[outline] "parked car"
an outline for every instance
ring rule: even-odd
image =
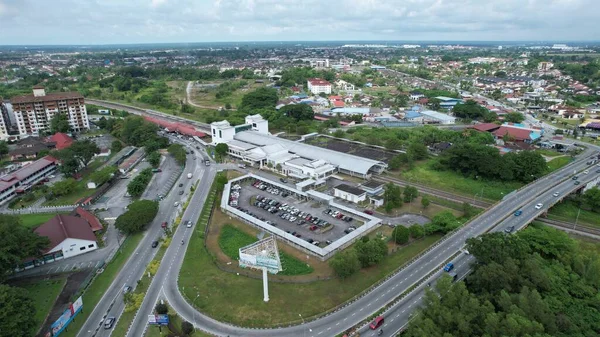
[[[375,213],[371,210],[365,210],[364,213],[371,215],[372,215]]]

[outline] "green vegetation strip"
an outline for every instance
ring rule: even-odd
[[[119,319],[113,331],[113,335],[118,336],[125,336],[127,332],[129,327],[133,321],[138,310],[138,307],[134,310],[124,310]],[[132,294],[145,294],[150,286],[152,279],[147,277],[146,272],[138,284]],[[160,262],[166,252],[167,249],[168,248],[161,244],[159,250],[153,260]]]
[[[43,323],[53,306],[58,296],[61,292],[66,282],[66,276],[49,280],[42,280],[34,282],[22,284],[19,284],[18,287],[25,289],[33,301],[35,309],[35,314],[33,318],[35,329],[39,329]],[[36,331],[31,331],[31,336],[35,335]]]
[[[221,228],[219,239],[219,245],[222,251],[229,257],[235,260],[238,260],[240,248],[258,241],[258,239],[247,233],[231,225],[227,224]],[[286,253],[280,250],[279,253],[283,270],[277,275],[300,275],[309,274],[315,271],[311,267]]]
[[[572,161],[571,157],[559,157],[551,160],[547,163],[550,172],[553,172],[567,165]]]
[[[388,275],[439,240],[441,235],[430,236],[409,245],[388,256],[377,266],[363,270],[344,280],[336,279],[306,283],[270,283],[270,302],[263,303],[262,281],[221,271],[214,263],[212,257],[204,245],[204,233],[209,217],[210,206],[215,197],[214,193],[211,193],[197,225],[195,234],[191,237],[179,278],[180,291],[189,299],[196,298],[193,302],[196,308],[208,315],[233,324],[252,327],[276,326],[298,321],[300,313],[305,318],[319,315],[347,301]]]
[[[552,207],[548,213],[547,218],[555,220],[569,222],[575,224],[575,223],[579,224],[592,226],[600,228],[600,214],[584,209],[580,209],[574,201],[570,200],[566,200],[561,203],[559,203]]]
[[[75,337],[101,298],[113,281],[116,276],[137,247],[143,236],[142,232],[129,236],[123,243],[120,250],[115,255],[112,261],[105,266],[103,272],[97,276],[83,294],[83,310],[69,326],[69,330],[62,333],[61,337]]]

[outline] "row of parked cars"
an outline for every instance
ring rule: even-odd
[[[338,219],[343,220],[347,222],[351,222],[353,219],[352,217],[345,215],[342,213],[336,210],[330,209],[326,209],[328,210],[322,211],[326,214]]]
[[[282,197],[286,197],[290,194],[284,190],[281,190],[276,187],[264,182],[259,180],[255,180],[252,185],[254,187],[272,194],[277,195],[281,195]]]
[[[238,205],[238,201],[240,194],[241,186],[237,184],[231,187],[231,191],[229,199],[229,204],[234,207],[237,207]]]

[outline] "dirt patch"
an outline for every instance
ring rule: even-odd
[[[82,284],[93,270],[81,270],[67,275],[65,285],[55,302],[49,314],[37,335],[39,337],[45,336],[45,332],[50,330],[51,324],[59,318],[62,313],[66,310],[71,302],[72,298],[79,290]],[[44,280],[50,280],[64,278],[66,274],[55,274],[57,275],[43,276],[39,276],[20,279],[12,284],[16,285]]]
[[[223,253],[220,248],[218,243],[218,239],[221,229],[225,224],[229,224],[255,237],[259,234],[259,230],[251,226],[225,214],[219,210],[215,209],[206,239],[206,245],[208,249],[215,257],[217,263],[231,271],[248,273],[250,270],[239,268],[237,260],[233,260]],[[280,241],[276,242],[280,250],[292,256],[300,261],[304,261],[312,267],[314,271],[309,275],[289,276],[274,275],[271,279],[284,282],[307,282],[320,280],[333,276],[333,271],[326,262],[321,261],[317,258],[302,252]],[[250,272],[257,277],[261,276],[261,272]]]

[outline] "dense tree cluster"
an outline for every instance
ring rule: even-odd
[[[289,104],[291,105],[286,105],[280,108],[279,111],[280,113],[292,118],[297,121],[300,120],[312,120],[314,116],[314,113],[311,106],[306,104]]]
[[[481,106],[476,102],[472,100],[467,101],[467,102],[455,105],[452,110],[452,113],[457,117],[465,119],[474,120],[482,120],[486,122],[491,122],[497,120],[497,115],[484,107]]]
[[[168,150],[169,154],[171,154],[180,165],[184,165],[186,161],[186,155],[187,157],[186,151],[182,145],[174,143],[174,144],[169,145]]]
[[[276,89],[271,88],[267,87],[261,87],[244,95],[239,109],[249,113],[253,113],[252,111],[256,109],[265,109],[263,108],[271,109],[275,108],[278,100],[278,95]]]
[[[331,71],[318,71],[313,68],[309,67],[293,67],[284,70],[281,75],[282,76],[278,83],[279,85],[289,87],[299,85],[306,85],[308,78],[322,78],[326,80],[331,81],[335,80],[335,72]]]
[[[66,133],[70,131],[70,126],[68,118],[66,113],[58,113],[51,119],[50,124],[50,130],[52,134],[54,134],[59,132],[64,133]]]
[[[131,203],[128,207],[127,211],[118,217],[115,222],[115,227],[124,233],[129,234],[141,231],[147,225],[153,221],[158,212],[159,206],[158,202],[149,200],[139,200]]]
[[[498,149],[492,147],[474,144],[465,143],[455,145],[445,151],[443,155],[440,159],[439,164],[444,168],[459,172],[466,176],[478,177],[503,181],[517,181],[526,183],[534,180],[545,174],[547,170],[547,164],[543,157],[539,154],[531,151],[522,151],[517,153],[511,152],[501,156]]]
[[[472,337],[535,336],[540,337],[597,336],[600,329],[600,316],[598,294],[600,287],[600,258],[595,250],[577,242],[564,233],[553,228],[534,225],[515,235],[494,233],[467,240],[468,249],[478,262],[471,265],[472,271],[463,282],[452,284],[450,278],[443,278],[436,284],[435,291],[426,291],[424,307],[411,323],[405,335],[409,337],[442,336]]]
[[[349,248],[342,252],[335,255],[329,262],[337,276],[341,278],[346,278],[359,271],[361,267],[367,267],[375,265],[381,262],[387,254],[387,245],[381,238],[370,239],[364,236],[361,240],[357,241],[353,248]]]
[[[107,166],[99,170],[95,171],[90,174],[90,181],[94,182],[97,186],[99,186],[109,181],[114,175],[117,171],[117,167],[115,166]]]
[[[100,153],[100,150],[96,143],[90,140],[84,140],[80,141],[75,141],[70,147],[57,151],[52,152],[54,156],[61,160],[62,163],[60,167],[61,172],[67,176],[73,175],[82,169],[87,167],[88,164],[95,155]]]
[[[127,190],[130,195],[135,198],[140,198],[148,185],[152,177],[152,172],[150,168],[148,168],[141,171],[135,178],[131,180],[127,186]]]

